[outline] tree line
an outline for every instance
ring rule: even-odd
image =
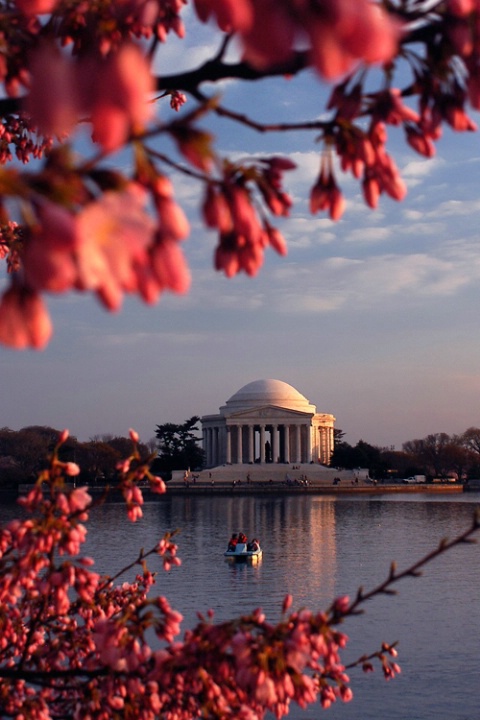
[[[35,482],[39,471],[48,466],[48,459],[56,445],[60,434],[60,430],[47,426],[28,426],[16,431],[4,426],[0,431],[0,488],[13,488],[24,483]],[[71,435],[62,446],[60,452],[62,462],[74,462],[82,468],[78,482],[91,485],[111,482],[116,478],[118,461],[130,455],[132,448],[131,438],[105,434],[93,436],[86,442],[81,442]],[[155,442],[150,441],[146,444],[138,444],[141,457],[145,459],[155,451]]]
[[[428,479],[452,477],[461,480],[480,478],[480,428],[471,427],[461,434],[432,433],[423,438],[410,440],[404,443],[401,450],[377,447],[361,439],[354,447],[344,440],[344,432],[335,430],[335,443],[330,465],[347,469],[368,468],[371,477],[378,479],[407,477],[418,474],[426,475]],[[46,426],[29,426],[16,431],[6,427],[0,428],[0,487],[13,489],[20,484],[35,481],[39,471],[45,467],[59,436],[59,430]],[[138,446],[142,459],[152,457],[152,471],[168,480],[174,470],[200,470],[204,465],[204,455],[198,435],[200,417],[193,416],[182,423],[165,423],[156,426],[155,437]],[[116,478],[118,462],[131,453],[131,438],[105,434],[91,437],[87,442],[81,442],[71,435],[61,448],[61,459],[65,462],[76,462],[81,468],[80,482],[92,485],[113,482]]]
[[[17,431],[6,427],[0,428],[0,487],[14,489],[20,484],[35,482],[39,472],[48,465],[48,459],[57,443],[60,431],[52,427],[35,425],[25,427]],[[152,458],[152,472],[159,474],[165,479],[169,479],[173,470],[200,469],[204,463],[204,456],[198,435],[200,417],[193,416],[181,424],[167,423],[156,426],[156,435],[146,443],[137,443],[141,459]],[[117,463],[131,454],[132,438],[105,434],[93,436],[85,443],[70,435],[60,449],[60,459],[64,462],[74,462],[80,466],[81,472],[78,482],[90,485],[98,485],[114,482],[118,473]]]
[[[426,475],[427,479],[452,477],[460,481],[464,481],[480,478],[480,428],[471,426],[464,433],[451,435],[442,432],[430,434],[423,438],[410,440],[403,443],[401,452],[390,448],[379,448],[361,440],[354,446],[349,445],[341,435],[336,441],[330,465],[350,469],[359,467],[368,468],[372,478],[382,479],[407,477],[418,474]]]

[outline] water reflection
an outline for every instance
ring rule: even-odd
[[[92,513],[85,553],[95,557],[97,571],[113,573],[135,558],[139,547],[151,548],[165,530],[179,529],[178,542],[183,564],[169,573],[159,572],[157,588],[184,614],[187,627],[196,623],[196,611],[213,610],[220,621],[261,606],[270,620],[278,618],[285,593],[294,595],[294,607],[326,608],[337,594],[355,594],[360,584],[369,589],[384,580],[394,559],[402,569],[434,547],[442,537],[452,537],[470,524],[479,497],[469,494],[448,499],[406,495],[369,498],[349,498],[292,496],[275,498],[231,497],[171,497],[145,506],[145,518],[137,524],[128,523],[123,505],[108,504]],[[480,716],[477,688],[480,680],[480,580],[480,551],[478,545],[459,547],[427,567],[421,579],[403,581],[395,598],[377,597],[367,605],[365,616],[347,621],[344,628],[350,638],[346,660],[354,660],[363,652],[377,650],[382,641],[400,640],[401,677],[387,685],[378,671],[372,678],[353,673],[355,700],[351,705],[337,705],[327,712],[331,720],[450,720],[477,720]],[[223,553],[232,531],[259,537],[264,552],[261,564],[226,563]],[[292,714],[293,720],[324,716],[320,708],[312,708],[305,714],[296,709]],[[2,508],[0,516],[9,517],[12,509]],[[154,557],[152,565],[161,570],[160,561]]]

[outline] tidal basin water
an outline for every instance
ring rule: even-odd
[[[468,493],[457,496],[389,495],[370,497],[299,496],[267,497],[169,497],[144,505],[144,519],[133,525],[127,521],[124,506],[110,503],[93,511],[85,553],[95,557],[97,571],[113,573],[134,558],[139,547],[150,548],[165,530],[179,529],[178,542],[182,566],[160,574],[157,587],[185,617],[185,627],[196,623],[196,611],[214,610],[216,619],[223,620],[261,606],[269,619],[277,620],[285,593],[292,593],[295,607],[326,608],[336,595],[354,595],[360,585],[369,590],[385,579],[394,560],[400,571],[435,547],[443,537],[451,538],[471,525],[473,514],[480,502],[480,494]],[[338,720],[476,720],[480,719],[480,544],[458,546],[426,567],[421,578],[402,580],[394,597],[378,597],[366,603],[364,616],[349,619],[342,627],[350,639],[343,657],[346,663],[379,648],[382,641],[397,641],[402,674],[386,683],[379,668],[366,676],[359,670],[350,671],[354,700],[348,704],[338,703],[326,711],[316,704],[304,712],[295,707],[289,715],[296,720],[319,718]],[[258,565],[231,564],[222,556],[230,533],[241,531],[260,539],[265,553]],[[151,568],[160,567],[159,559],[153,558]]]

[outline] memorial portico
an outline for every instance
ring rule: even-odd
[[[228,400],[219,410],[219,414],[202,416],[203,444],[207,468],[225,464],[254,463],[314,463],[328,464],[333,450],[333,436],[335,417],[330,414],[318,414],[314,406],[292,386],[282,381],[270,379],[254,381],[243,387]]]

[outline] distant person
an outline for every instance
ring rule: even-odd
[[[252,552],[256,552],[260,549],[260,545],[258,540],[255,537],[252,541],[247,544],[247,550]]]
[[[228,546],[228,551],[235,551],[238,541],[238,537],[236,533],[233,533],[229,541]]]
[[[242,532],[238,534],[238,542],[241,543],[247,543],[247,539],[246,535]]]

